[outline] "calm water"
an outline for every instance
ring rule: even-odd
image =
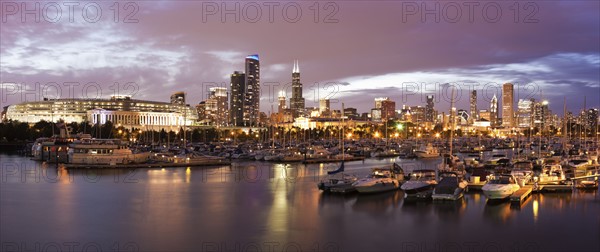
[[[42,165],[25,157],[1,155],[2,173],[0,188],[0,237],[3,251],[250,251],[596,251],[600,250],[600,197],[597,192],[534,194],[519,207],[506,202],[489,204],[481,193],[469,192],[461,202],[451,203],[425,202],[405,202],[401,191],[370,195],[326,195],[317,190],[316,183],[329,169],[335,169],[336,164],[314,165],[280,165],[262,162],[248,162],[215,168],[191,168],[119,170],[67,170]],[[391,164],[395,159],[381,159],[346,163],[347,171],[362,176],[368,174],[370,168]],[[435,168],[440,161],[415,162],[410,160],[401,162],[406,171],[416,168]]]

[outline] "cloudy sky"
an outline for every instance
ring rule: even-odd
[[[457,107],[469,109],[467,91],[474,89],[479,93],[478,108],[487,108],[492,95],[500,93],[500,84],[508,82],[515,83],[515,104],[518,98],[549,99],[552,110],[562,115],[563,100],[566,96],[569,111],[583,108],[585,95],[587,107],[600,107],[600,3],[596,1],[564,1],[510,2],[498,1],[464,2],[354,1],[321,2],[309,1],[283,2],[239,2],[155,1],[132,2],[95,1],[79,2],[2,2],[0,65],[2,88],[2,106],[47,97],[109,97],[112,93],[133,94],[134,98],[167,101],[171,92],[184,91],[188,93],[188,103],[195,104],[206,98],[206,88],[218,85],[228,86],[230,73],[244,69],[244,57],[249,54],[259,54],[261,63],[261,110],[267,112],[277,103],[273,96],[290,84],[293,60],[299,60],[301,75],[307,106],[318,106],[318,98],[331,98],[333,108],[341,108],[341,102],[365,112],[374,106],[374,98],[385,96],[397,101],[397,109],[403,105],[424,105],[424,95],[434,94],[437,100],[436,109],[447,110],[453,86],[456,91]],[[30,14],[24,8],[37,10]]]

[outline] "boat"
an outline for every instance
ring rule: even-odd
[[[68,164],[108,165],[126,164],[137,163],[143,163],[149,161],[151,156],[149,152],[137,153],[133,153],[131,149],[128,148],[124,142],[118,139],[82,139],[69,144],[68,157]]]
[[[409,175],[410,179],[401,186],[401,189],[405,192],[404,197],[407,198],[411,197],[422,198],[426,198],[430,197],[437,183],[435,170],[423,169],[425,170],[415,170]]]
[[[390,169],[380,168],[376,168],[372,170],[372,173],[365,178],[363,178],[353,183],[353,187],[360,193],[373,193],[389,191],[393,190],[397,190],[400,186],[400,181],[403,181],[404,177],[403,171],[401,169],[397,169],[398,165],[394,164],[394,168]]]
[[[278,152],[272,151],[264,156],[263,159],[266,161],[281,161],[284,156],[284,155]]]
[[[533,176],[533,166],[532,162],[528,161],[518,161],[513,164],[513,169],[509,172],[516,181],[520,187],[524,187],[523,186],[531,181]]]
[[[430,142],[429,144],[422,146],[417,150],[414,151],[414,154],[419,158],[433,158],[441,156],[437,148],[434,148]]]
[[[356,191],[352,184],[358,180],[356,176],[344,173],[344,164],[343,162],[337,170],[328,172],[328,175],[317,184],[318,189],[325,192],[329,192],[346,193]]]
[[[51,137],[49,138],[38,138],[33,144],[31,148],[32,159],[37,161],[41,161],[51,163],[62,163],[67,162],[68,158],[68,144],[72,141],[66,138],[58,137]]]
[[[353,175],[349,175],[344,173],[345,168],[344,163],[344,158],[346,154],[344,152],[344,143],[345,142],[341,141],[341,149],[342,151],[341,156],[342,160],[339,168],[333,171],[327,171],[328,176],[318,184],[318,188],[326,192],[343,193],[355,192],[357,190],[354,184],[358,181],[357,177]],[[344,106],[342,103],[342,107]]]
[[[281,161],[286,162],[296,162],[303,161],[304,159],[304,157],[300,152],[296,151],[289,151],[285,153],[281,159]]]
[[[561,165],[559,164],[546,164],[537,169],[534,168],[533,181],[536,184],[560,184],[565,182],[566,177]]]
[[[468,183],[462,176],[460,176],[455,172],[441,172],[439,175],[441,179],[434,189],[431,197],[435,200],[457,200],[463,197],[465,191],[467,187]]]
[[[493,200],[497,200],[504,199],[510,196],[515,192],[521,188],[517,183],[514,177],[510,175],[491,175],[487,180],[486,184],[482,187],[482,191],[487,198]]]
[[[589,166],[584,169],[575,170],[575,179],[574,177],[575,183],[575,187],[580,190],[597,190],[599,187],[598,177],[600,177],[600,167],[596,165],[597,166]]]

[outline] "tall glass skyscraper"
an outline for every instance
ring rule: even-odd
[[[245,74],[239,71],[235,71],[231,76],[230,91],[231,92],[230,99],[230,124],[234,126],[243,126],[244,120],[243,121],[244,116],[244,112],[243,107],[245,96]]]
[[[259,58],[258,54],[253,54],[255,55],[250,55],[245,58],[245,90],[244,94],[243,115],[243,120],[244,126],[258,126],[259,122],[260,92],[260,69]]]

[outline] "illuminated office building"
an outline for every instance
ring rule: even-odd
[[[69,99],[45,99],[41,101],[28,102],[12,105],[7,108],[6,116],[8,120],[14,120],[29,123],[36,123],[42,120],[52,122],[56,122],[61,120],[67,123],[74,122],[79,123],[88,121],[93,124],[104,124],[110,121],[114,124],[119,124],[126,127],[137,127],[139,128],[147,126],[162,128],[177,126],[191,125],[197,120],[198,116],[195,108],[189,106],[181,103],[181,95],[173,95],[180,98],[172,99],[173,103],[140,100],[132,99],[131,96],[113,96],[109,99],[83,99],[79,98]]]

